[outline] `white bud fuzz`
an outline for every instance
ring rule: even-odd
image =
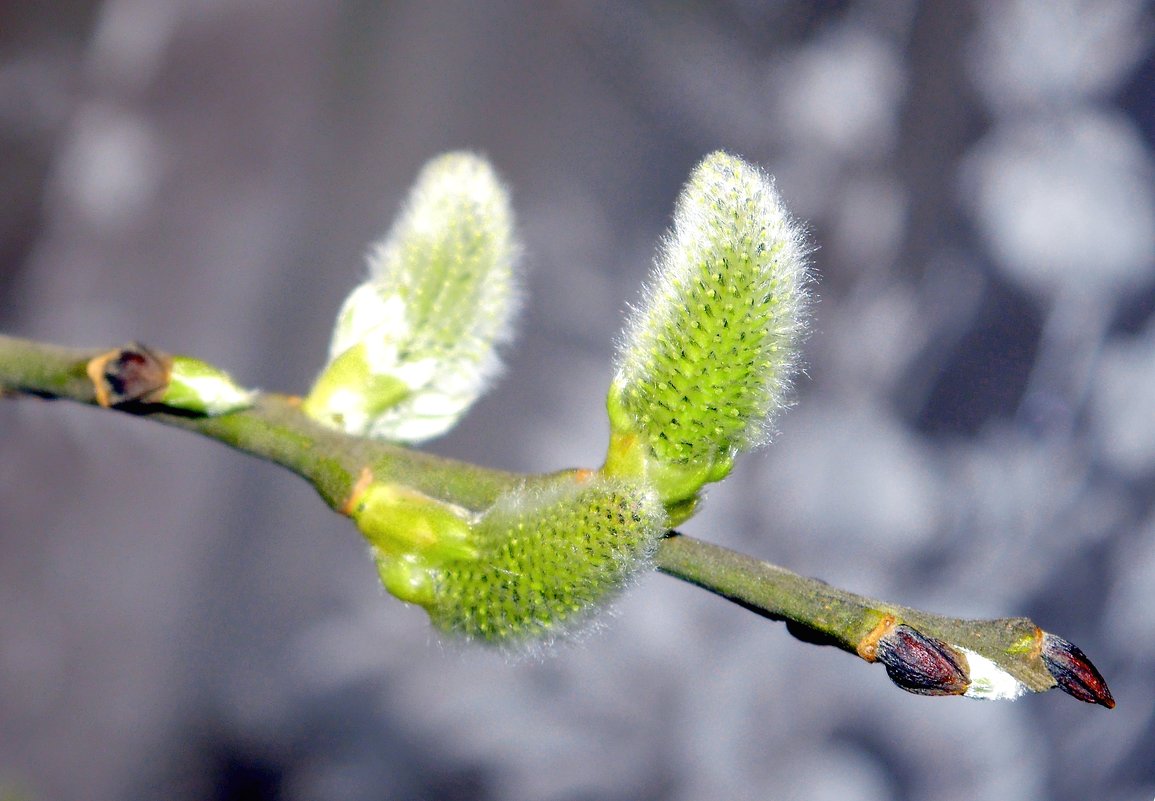
[[[173,356],[167,386],[159,401],[167,406],[210,416],[215,416],[238,411],[251,407],[256,395],[255,391],[242,388],[226,372],[195,358],[180,356]]]
[[[970,685],[964,694],[965,697],[984,700],[1015,700],[1027,691],[1027,686],[989,659],[969,649],[958,647],[965,654],[969,667]]]
[[[350,294],[339,313],[330,348],[330,362],[304,403],[306,412],[323,423],[352,434],[412,443],[440,435],[452,426],[485,389],[500,367],[496,348],[511,336],[510,322],[516,308],[515,263],[520,252],[507,193],[488,162],[475,155],[458,151],[434,159],[422,170],[400,216],[384,240],[374,247],[369,259],[370,277]]]

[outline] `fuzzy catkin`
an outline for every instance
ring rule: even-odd
[[[304,403],[306,413],[328,426],[353,434],[407,443],[421,442],[449,430],[485,390],[501,367],[496,349],[512,336],[512,320],[519,302],[515,268],[521,250],[507,191],[488,162],[472,153],[454,152],[433,159],[420,173],[395,224],[369,255],[369,278],[348,296],[338,315],[330,346],[329,363]]]
[[[701,161],[678,199],[673,228],[657,258],[656,275],[640,307],[631,316],[619,352],[617,371],[611,393],[611,410],[645,441],[658,462],[676,465],[712,464],[763,443],[771,430],[774,413],[782,407],[796,363],[806,300],[806,253],[799,230],[787,214],[769,175],[733,156],[718,151]]]
[[[451,560],[434,571],[434,601],[426,607],[432,622],[440,629],[474,640],[506,645],[545,640],[571,633],[629,583],[638,572],[648,566],[663,528],[664,514],[654,493],[635,484],[598,478],[583,486],[568,483],[544,490],[516,490],[502,497],[473,527],[470,543],[477,551],[477,558]]]

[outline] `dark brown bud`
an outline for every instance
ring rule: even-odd
[[[1078,647],[1058,636],[1044,632],[1042,651],[1041,655],[1045,665],[1056,681],[1059,688],[1070,695],[1085,702],[1099,704],[1107,708],[1114,708],[1115,702],[1101,674]]]
[[[966,657],[942,641],[924,635],[906,624],[896,626],[879,639],[876,652],[877,660],[883,663],[891,680],[902,689],[919,695],[963,695],[970,685]]]
[[[93,382],[98,403],[106,408],[156,401],[163,394],[168,383],[170,364],[168,359],[137,343],[105,353],[89,362],[87,369],[89,377]]]

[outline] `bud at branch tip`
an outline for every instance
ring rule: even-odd
[[[1115,702],[1102,675],[1081,650],[1076,646],[1062,638],[1046,632],[1043,638],[1042,659],[1060,689],[1079,700],[1090,703],[1098,704],[1110,709],[1115,707]]]

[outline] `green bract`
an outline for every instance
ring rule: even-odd
[[[774,412],[782,407],[795,364],[805,302],[806,256],[799,231],[787,214],[769,176],[736,157],[718,151],[700,162],[678,200],[672,230],[658,257],[654,279],[641,306],[632,314],[619,350],[617,371],[607,399],[613,437],[604,471],[611,475],[646,476],[676,517],[687,516],[702,485],[727,476],[736,453],[760,445],[768,436]]]
[[[330,360],[303,404],[306,413],[325,424],[349,433],[403,442],[419,442],[447,431],[479,396],[500,367],[495,348],[509,337],[509,323],[517,304],[513,267],[520,250],[506,191],[485,159],[460,151],[435,158],[421,172],[401,214],[384,241],[370,255],[370,278],[351,293],[339,313],[330,348]]]

